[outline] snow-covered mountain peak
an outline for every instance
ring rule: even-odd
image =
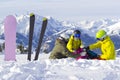
[[[107,27],[109,28],[106,29],[109,35],[116,35],[114,34],[119,35],[120,35],[120,22],[117,23],[113,25]]]

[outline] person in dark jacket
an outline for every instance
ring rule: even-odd
[[[52,51],[51,52],[49,59],[56,59],[67,58],[68,56],[68,51],[66,47],[69,37],[67,34],[61,34],[56,40],[55,45]]]

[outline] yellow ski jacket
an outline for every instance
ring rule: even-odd
[[[98,41],[98,42],[93,44],[89,46],[90,50],[92,50],[96,48],[100,48],[102,53],[100,56],[101,59],[110,60],[115,60],[116,57],[114,44],[110,38],[111,37],[107,36],[104,41]]]
[[[79,38],[79,40],[74,40],[74,36],[72,34],[67,44],[67,48],[70,52],[74,52],[76,50],[80,48],[81,45],[82,47],[82,42]]]

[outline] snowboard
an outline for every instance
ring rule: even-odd
[[[15,53],[16,45],[16,29],[17,23],[16,19],[13,15],[9,15],[5,18],[4,23],[5,37],[5,59],[4,57],[5,61],[12,61],[10,60],[15,61],[16,59],[16,51]]]
[[[31,61],[31,57],[32,49],[32,43],[34,30],[35,17],[34,13],[31,13],[30,16],[30,21],[29,34],[29,39],[28,52],[28,56],[27,60]]]

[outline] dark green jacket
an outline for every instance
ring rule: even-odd
[[[55,44],[55,45],[52,51],[51,52],[49,59],[59,59],[64,58],[71,57],[75,58],[79,56],[77,55],[76,55],[68,51],[67,47],[66,49],[67,42],[63,39],[61,39],[57,38]]]

